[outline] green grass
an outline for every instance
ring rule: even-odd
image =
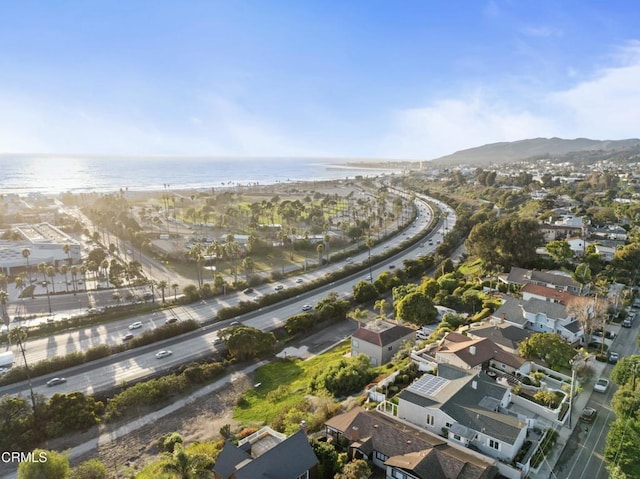
[[[242,397],[243,407],[237,406],[234,410],[234,419],[245,425],[269,423],[281,413],[281,411],[290,409],[305,399],[311,379],[319,372],[340,361],[350,348],[350,342],[346,341],[335,348],[323,354],[305,361],[297,359],[276,361],[263,366],[256,370],[255,381],[261,385],[244,393]]]
[[[482,262],[480,259],[476,259],[471,262],[466,262],[459,266],[459,272],[464,275],[468,277],[480,277],[482,273]]]

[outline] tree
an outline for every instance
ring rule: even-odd
[[[226,343],[230,355],[240,360],[244,360],[265,353],[271,353],[276,343],[276,338],[272,332],[264,332],[258,329],[247,326],[237,326],[224,329],[219,333],[220,339]]]
[[[632,389],[630,385],[618,389],[611,400],[611,405],[617,417],[625,418],[632,417],[638,419],[637,414],[640,409],[640,397],[637,390]]]
[[[69,461],[66,456],[55,451],[50,451],[39,449],[34,449],[33,454],[34,460],[21,462],[18,467],[18,479],[66,479],[69,469]]]
[[[106,467],[99,459],[90,459],[80,464],[69,472],[68,479],[108,479],[109,475]]]
[[[640,456],[638,453],[637,446],[640,442],[640,421],[634,418],[626,418],[618,417],[615,421],[610,424],[605,445],[604,457],[606,466],[609,471],[614,470],[617,478],[632,479],[640,477]]]
[[[334,479],[366,479],[372,474],[372,470],[367,461],[361,459],[357,459],[347,464],[343,467],[342,472],[336,474]]]
[[[569,243],[565,240],[554,240],[547,243],[546,248],[547,251],[556,262],[557,263],[563,264],[567,261],[572,258],[574,254]]]
[[[575,318],[580,324],[583,330],[586,342],[588,343],[592,333],[596,329],[601,326],[602,317],[606,319],[607,304],[605,299],[596,300],[596,298],[580,296],[571,299],[568,303],[566,309],[567,313]]]
[[[325,247],[323,243],[319,243],[316,248],[316,251],[318,255],[318,264],[321,265],[322,263],[323,254],[325,249]]]
[[[177,301],[177,292],[179,288],[179,284],[177,283],[173,283],[171,286],[174,291],[174,301]]]
[[[365,310],[361,310],[360,308],[356,308],[346,314],[348,315],[346,316],[352,319],[360,324],[361,321],[365,321],[366,320],[368,316],[368,312]]]
[[[181,447],[176,447],[174,453],[168,457],[168,462],[163,465],[163,470],[180,479],[204,479],[208,477],[212,477],[213,473],[210,469],[213,462],[209,457],[203,454],[189,454]]]
[[[6,325],[8,326],[9,324],[9,317],[6,310],[6,306],[9,300],[9,296],[8,292],[4,290],[0,290],[0,304],[2,307],[2,317],[0,322],[2,322]]]
[[[378,293],[375,287],[371,282],[365,281],[360,281],[355,285],[353,287],[353,292],[354,300],[358,303],[363,303],[374,300],[378,297]]]
[[[518,348],[519,353],[524,357],[528,359],[532,359],[536,358],[545,361],[551,369],[557,370],[561,368],[565,368],[569,366],[570,362],[575,356],[576,352],[575,349],[565,342],[561,337],[554,333],[534,333],[528,338],[520,342]]]
[[[165,303],[165,291],[168,287],[168,282],[164,280],[160,280],[157,284],[158,289],[161,291],[162,303]]]
[[[311,443],[312,448],[318,460],[318,479],[333,479],[338,467],[338,454],[334,446],[325,442],[321,442],[316,440],[312,440]]]
[[[520,217],[512,215],[498,218],[493,217],[484,222],[476,224],[472,229],[465,244],[469,252],[492,267],[499,266],[508,271],[512,265],[524,267],[534,262],[537,257],[536,248],[544,244],[544,239],[539,225],[535,220],[519,218]]]
[[[418,291],[405,295],[396,305],[396,317],[417,325],[434,324],[437,318],[437,311],[432,302],[426,295]]]
[[[26,359],[25,346],[28,334],[27,333],[27,329],[23,327],[14,327],[9,330],[8,335],[8,339],[11,344],[16,344],[20,350],[22,355],[26,371],[32,404],[34,417],[37,414],[36,401],[31,380],[31,374],[30,367]]]
[[[22,251],[22,255],[25,259],[26,261],[26,265],[28,280],[29,284],[31,284],[31,275],[30,270],[29,257],[31,253],[29,248],[24,248]],[[33,300],[33,287],[31,291],[32,298]]]
[[[580,284],[580,288],[579,295],[582,295],[585,286],[592,282],[592,275],[591,270],[588,264],[584,263],[581,263],[575,267],[575,270],[570,277]]]
[[[636,389],[636,378],[637,374],[640,374],[640,355],[630,355],[620,359],[611,372],[611,380],[620,387],[631,384],[632,391]]]
[[[378,310],[379,311],[379,315],[382,319],[386,317],[386,309],[388,308],[389,304],[385,299],[378,299],[374,304],[374,309]]]

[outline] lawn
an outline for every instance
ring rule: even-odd
[[[244,393],[241,400],[242,406],[237,406],[234,410],[234,419],[245,425],[269,423],[284,410],[295,406],[307,396],[309,383],[317,373],[338,362],[350,350],[350,341],[345,341],[333,349],[323,354],[307,360],[294,359],[290,360],[278,360],[263,366],[256,370],[255,383],[260,385]]]

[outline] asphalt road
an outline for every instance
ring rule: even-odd
[[[609,428],[615,417],[611,407],[611,400],[617,387],[612,383],[606,393],[591,392],[593,385],[598,378],[594,377],[584,389],[590,389],[591,395],[587,405],[599,411],[595,420],[592,424],[581,423],[577,424],[567,444],[554,469],[555,477],[565,479],[608,479],[609,476],[605,468],[604,459],[604,450],[606,438]],[[636,338],[640,322],[636,321],[631,329],[621,328],[610,349],[619,353],[623,357],[638,353]],[[601,377],[609,378],[614,365],[606,364]]]
[[[67,383],[48,388],[45,383],[54,376],[33,379],[36,392],[49,396],[57,392],[81,391],[91,393],[110,388],[123,382],[150,375],[156,372],[212,354],[214,350],[212,342],[216,335],[216,331],[227,326],[232,319],[182,336],[132,350],[62,372],[56,375],[67,377]],[[122,341],[122,336],[130,331],[137,335],[141,331],[164,323],[169,316],[175,314],[178,318],[202,320],[210,319],[220,307],[231,305],[240,300],[251,300],[252,296],[273,292],[274,283],[256,288],[252,294],[238,293],[175,309],[171,312],[156,313],[32,341],[27,344],[28,362],[64,354],[98,344],[112,344]],[[368,259],[370,253],[366,251],[352,257],[353,262],[362,264],[364,269],[345,279],[321,287],[299,296],[234,319],[262,330],[270,330],[282,325],[287,317],[300,313],[304,304],[314,305],[332,290],[342,296],[350,295],[355,284],[369,276]],[[411,259],[433,252],[445,232],[442,220],[425,241],[408,248],[392,258],[371,267],[373,278],[393,265],[400,268],[404,259]],[[432,220],[431,214],[425,204],[420,204],[418,219],[402,233],[387,242],[372,248],[372,256],[413,236],[422,234]],[[321,277],[327,272],[343,267],[342,263],[328,266],[298,277],[289,278],[280,282],[285,288],[297,285],[299,280],[306,282]],[[25,383],[0,388],[0,393],[26,394],[28,390]],[[439,207],[448,210],[447,227],[452,229],[456,220],[455,212],[442,203]],[[169,357],[157,359],[154,354],[161,349],[170,349],[173,353]],[[127,326],[136,321],[141,321],[144,327],[131,331]]]

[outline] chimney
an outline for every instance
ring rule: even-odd
[[[470,354],[474,356],[476,355],[476,346],[470,346],[469,349]]]

